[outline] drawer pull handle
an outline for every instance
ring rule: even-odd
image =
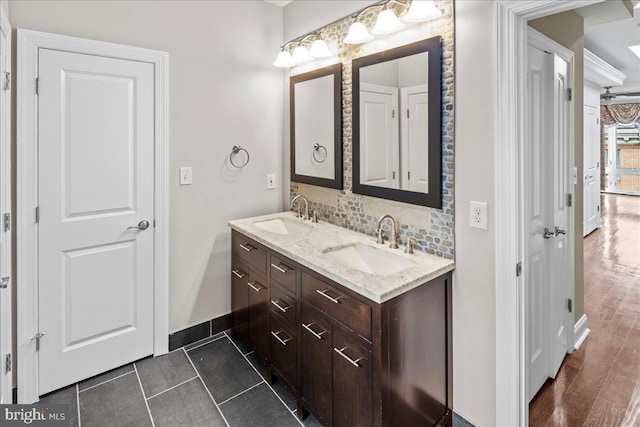
[[[285,273],[290,270],[292,270],[291,268],[281,263],[278,264],[278,265],[271,263],[271,266],[283,273]]]
[[[282,345],[286,346],[288,341],[293,340],[291,339],[293,338],[289,337],[284,340],[279,337],[279,334],[283,332],[281,331],[275,332],[271,331],[271,333]]]
[[[350,363],[356,367],[360,367],[361,366],[358,362],[364,357],[360,357],[356,360],[352,359],[343,352],[347,347],[346,346],[340,349],[334,347],[334,351],[344,358],[345,359]]]
[[[329,289],[319,290],[319,288],[316,292],[335,303],[338,304],[340,303],[340,299],[344,297],[341,295],[335,298],[334,298],[327,294],[327,291],[329,291]]]
[[[232,268],[232,273],[237,277],[241,279],[245,277],[246,275],[246,273],[245,273],[240,270],[233,270]]]
[[[303,322],[302,324],[303,328],[304,328],[317,338],[317,339],[322,340],[322,335],[326,333],[328,331],[324,330],[320,332],[318,333],[317,333],[311,329],[311,326],[315,324],[315,322],[312,322],[307,325],[306,326]]]
[[[249,282],[247,283],[249,287],[251,287],[254,291],[259,292],[263,289],[265,288],[261,286],[255,287],[257,286],[253,286],[258,282],[255,281],[253,282]]]
[[[248,252],[249,252],[258,249],[249,244],[245,245],[241,244],[239,246],[243,249]]]
[[[278,301],[271,300],[271,304],[278,308],[278,309],[284,313],[286,313],[289,309],[293,308],[291,306],[287,305],[284,307],[283,307],[279,304],[283,301],[279,300],[276,300]]]

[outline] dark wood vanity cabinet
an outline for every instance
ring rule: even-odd
[[[260,354],[266,362],[270,373],[285,383],[298,399],[299,415],[309,411],[325,426],[375,426],[452,425],[451,273],[447,273],[381,304],[376,303],[273,251],[235,231],[232,235],[232,301],[234,332]]]

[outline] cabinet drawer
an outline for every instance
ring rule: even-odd
[[[270,259],[270,275],[271,279],[277,282],[290,291],[295,294],[296,292],[296,270],[293,266],[293,262],[285,261],[271,254]]]
[[[271,288],[271,301],[270,299],[271,312],[276,314],[283,318],[287,326],[295,330],[296,326],[296,302],[294,298],[288,295],[278,287],[275,283]]]
[[[297,346],[295,334],[291,333],[289,329],[284,327],[276,317],[272,316],[271,319],[270,342],[271,348],[270,350],[271,364],[283,378],[292,388],[296,388],[297,374],[296,376],[297,364],[296,362]]]
[[[249,264],[259,273],[266,274],[266,263],[267,255],[265,250],[257,246],[256,243],[244,236],[238,233],[234,233],[232,241],[233,248],[233,252]]]
[[[371,307],[351,297],[332,286],[303,272],[302,275],[302,298],[347,326],[357,333],[366,338],[371,340]]]

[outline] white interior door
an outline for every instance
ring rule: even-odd
[[[0,93],[0,359],[0,404],[12,404],[12,367],[7,365],[7,358],[9,358],[9,364],[13,365],[12,344],[12,290],[13,286],[11,262],[11,248],[13,220],[11,206],[11,132],[10,128],[11,96],[10,74],[11,68],[11,53],[10,46],[11,28],[2,7],[0,23],[0,78],[1,82]]]
[[[529,364],[528,368],[529,378],[529,399],[532,399],[548,377],[549,352],[548,333],[548,288],[547,271],[548,257],[544,235],[544,230],[547,225],[547,215],[544,199],[549,180],[546,171],[546,164],[549,151],[546,144],[549,133],[547,116],[549,107],[548,86],[549,88],[549,55],[529,45],[528,50],[528,76],[527,95],[528,125],[525,161],[525,173],[524,208],[526,237],[525,258],[525,279],[527,295],[526,316],[528,322],[527,341],[526,345]]]
[[[424,193],[428,193],[428,88],[427,84],[401,88],[401,104],[403,112],[401,116],[401,140],[402,169],[401,189]]]
[[[153,353],[153,272],[154,238],[152,229],[127,229],[146,220],[154,227],[154,64],[45,49],[39,49],[39,231],[39,332],[45,334],[40,343],[39,362],[39,393],[43,394]]]
[[[570,335],[568,325],[573,326],[572,315],[567,306],[570,297],[568,289],[570,280],[569,267],[571,259],[570,251],[572,246],[570,242],[569,227],[571,211],[568,204],[568,196],[573,185],[570,154],[571,134],[570,123],[570,109],[572,105],[568,98],[567,92],[570,86],[568,62],[554,54],[553,71],[553,106],[551,110],[553,115],[553,148],[551,159],[553,181],[549,197],[553,197],[550,206],[552,210],[551,215],[555,237],[549,240],[550,270],[550,325],[551,329],[550,344],[550,377],[555,378],[570,345],[569,340]]]
[[[586,236],[597,228],[601,226],[600,211],[600,124],[599,115],[600,111],[599,100],[599,88],[595,85],[592,86],[587,83],[585,85],[584,102],[583,161],[583,218],[583,236]]]
[[[523,203],[525,238],[525,274],[527,334],[526,351],[528,358],[528,395],[530,401],[548,378],[554,378],[569,348],[571,339],[567,325],[573,325],[567,305],[571,275],[571,246],[569,232],[570,211],[567,201],[572,182],[570,151],[570,103],[567,96],[568,82],[568,63],[557,56],[529,46],[528,51],[527,102],[527,142],[524,156],[524,178]]]
[[[360,84],[360,139],[367,142],[360,144],[360,183],[364,185],[373,185],[378,187],[399,188],[399,169],[400,163],[399,159],[398,106],[398,88],[365,83]]]

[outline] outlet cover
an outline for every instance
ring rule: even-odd
[[[180,185],[191,185],[192,183],[192,167],[182,167],[180,168],[179,169],[180,175],[180,179],[179,181]]]
[[[488,229],[487,222],[487,202],[478,202],[470,201],[470,226],[474,228],[484,229]]]
[[[276,188],[275,179],[275,174],[267,174],[267,189],[274,189]]]

